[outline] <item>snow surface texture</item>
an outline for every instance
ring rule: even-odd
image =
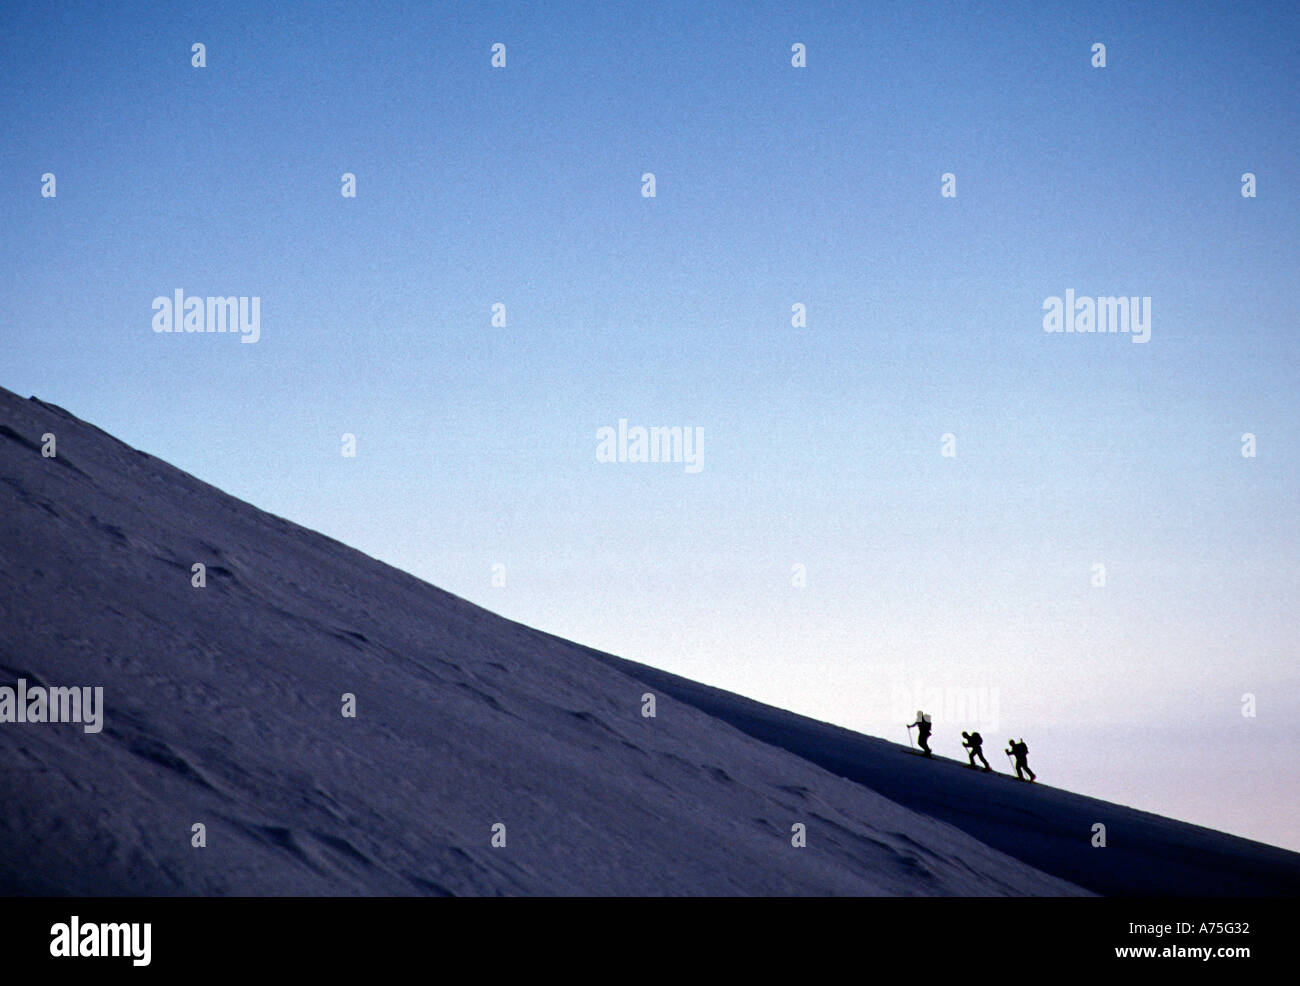
[[[1035,866],[962,832],[943,811],[917,812],[817,764],[831,748],[878,757],[897,787],[933,785],[938,765],[900,759],[894,746],[842,731],[804,750],[809,721],[640,667],[503,619],[328,538],[257,510],[47,404],[0,392],[0,685],[104,686],[105,724],[99,735],[74,724],[0,723],[0,894],[1079,894],[1082,888],[1048,872],[1055,857],[1049,848]],[[1055,817],[1058,793],[1015,788],[1006,780],[972,792],[963,811],[980,815],[985,792],[998,791],[997,820],[1022,812],[1024,838],[1088,840]],[[737,715],[766,719],[766,732],[793,731],[761,740]],[[1206,832],[1247,856],[1268,848]],[[641,718],[642,694],[658,694],[657,718]],[[207,588],[190,586],[194,562],[207,565]],[[345,691],[357,695],[357,718],[339,714]],[[41,457],[41,435],[57,436],[57,458]],[[207,848],[191,847],[191,825],[206,825]],[[807,848],[790,845],[794,823],[807,825]],[[493,824],[506,824],[506,847],[490,846]],[[1292,874],[1299,857],[1273,849]]]

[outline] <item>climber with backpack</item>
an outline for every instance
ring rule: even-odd
[[[918,709],[917,716],[917,721],[908,725],[909,733],[912,728],[918,728],[918,744],[923,752],[923,756],[932,757],[932,752],[928,744],[928,738],[932,730],[931,717]]]
[[[1017,778],[1023,780],[1022,770],[1027,773],[1029,782],[1033,782],[1036,776],[1027,763],[1028,749],[1022,737],[1020,740],[1009,740],[1009,748],[1004,752],[1009,756],[1014,756],[1014,764]]]
[[[979,732],[968,733],[963,731],[962,734],[964,738],[963,746],[968,749],[969,766],[974,769],[976,757],[982,762],[984,772],[990,772],[991,768],[982,752],[982,738]]]

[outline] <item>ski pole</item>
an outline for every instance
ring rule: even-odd
[[[907,726],[909,741],[909,746],[915,750],[915,745],[912,740],[911,728],[913,728],[911,724]]]
[[[1004,753],[1007,757],[1009,764],[1009,770],[1014,774],[1014,763],[1012,760],[1012,756],[1009,752],[1004,750]]]

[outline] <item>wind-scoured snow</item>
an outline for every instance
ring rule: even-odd
[[[754,737],[588,649],[503,619],[321,535],[257,510],[47,404],[0,389],[0,686],[102,686],[104,730],[90,734],[77,724],[0,722],[0,893],[104,895],[169,894],[1078,894],[1082,889],[793,753]],[[658,694],[656,718],[641,717],[642,694]],[[190,585],[195,561],[207,565],[207,588]],[[341,716],[343,693],[356,695],[357,718]],[[806,825],[807,848],[790,845],[794,824]],[[40,454],[46,432],[57,436],[57,457]],[[190,845],[195,823],[206,826],[206,848]],[[490,845],[496,823],[505,825],[506,847]]]

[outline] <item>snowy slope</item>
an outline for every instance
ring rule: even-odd
[[[157,894],[1075,894],[1082,890],[785,750],[762,742],[692,705],[661,694],[656,719],[640,717],[643,684],[605,656],[503,619],[337,543],[244,504],[56,408],[0,389],[0,685],[103,685],[107,717],[98,735],[71,724],[0,723],[0,893]],[[357,695],[358,718],[340,716],[340,695]],[[208,587],[191,587],[190,566],[207,564]],[[808,848],[790,846],[791,825],[806,824]],[[58,458],[40,456],[44,432],[57,435]],[[195,822],[207,826],[207,848],[189,844]],[[506,824],[506,847],[491,847],[491,825]]]
[[[591,653],[660,690],[732,724],[750,735],[792,752],[924,814],[947,821],[993,847],[1100,894],[1150,896],[1300,896],[1300,855],[1283,849],[1051,787],[1040,782],[1028,786],[1007,775],[993,777],[968,768],[965,762],[938,757],[926,762],[904,746],[823,723],[641,665],[595,652]],[[1106,825],[1106,847],[1094,848],[1091,837],[1094,823]],[[990,737],[984,751],[996,769],[1000,742]]]

